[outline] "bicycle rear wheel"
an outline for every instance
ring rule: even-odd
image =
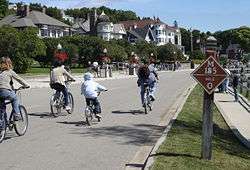
[[[93,110],[87,107],[85,110],[85,116],[87,124],[90,126],[92,125],[93,117]]]
[[[3,115],[1,119],[0,117],[0,143],[4,140],[6,132],[6,121]]]
[[[66,111],[69,113],[67,114],[72,114],[74,110],[74,100],[73,96],[69,91],[69,105],[71,109],[72,110]]]
[[[14,126],[15,132],[18,134],[16,135],[22,136],[26,133],[28,126],[28,116],[26,108],[23,106],[21,105],[19,106],[20,112],[22,119],[17,121],[14,121]]]
[[[59,100],[57,96],[54,94],[51,96],[50,103],[51,114],[55,117],[58,117],[58,114],[61,113],[61,108],[58,101]]]

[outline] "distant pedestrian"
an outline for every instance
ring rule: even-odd
[[[238,94],[237,90],[239,83],[239,74],[238,76],[237,71],[234,71],[233,78],[233,82],[232,83],[234,91],[235,102],[238,102]]]
[[[99,77],[98,71],[99,73],[99,67],[98,62],[93,62],[92,67],[92,69],[94,73],[94,77]]]
[[[224,65],[224,68],[227,73],[227,77],[222,84],[222,92],[224,92],[228,93],[229,83],[229,78],[231,74],[230,70],[228,69],[226,65]]]
[[[228,93],[229,83],[229,77],[231,76],[231,72],[230,71],[227,67],[226,65],[225,70],[227,73],[227,78],[225,80],[225,92]]]

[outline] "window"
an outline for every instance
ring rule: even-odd
[[[52,31],[52,37],[56,37],[56,30],[52,30],[51,33]]]
[[[49,30],[45,29],[41,29],[41,36],[44,37],[48,37],[49,35]]]
[[[108,30],[109,28],[108,24],[107,26],[106,24],[104,27],[103,25],[103,30]]]

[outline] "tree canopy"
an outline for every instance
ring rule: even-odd
[[[0,18],[2,18],[6,16],[8,12],[8,4],[9,4],[7,0],[0,0]]]

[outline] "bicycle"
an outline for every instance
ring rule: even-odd
[[[62,109],[65,109],[65,105],[64,96],[62,92],[56,92],[51,96],[50,101],[50,105],[51,113],[54,117],[58,117],[59,115],[60,113],[61,115]],[[72,93],[70,92],[68,87],[69,87],[71,81],[66,81],[65,83],[68,90],[69,100],[69,105],[71,109],[67,111],[68,114],[72,114],[74,110],[74,99]]]
[[[92,101],[91,99],[89,105],[86,105],[85,111],[85,115],[86,121],[89,126],[91,126],[94,119],[95,118],[97,118],[98,122],[102,121],[101,120],[101,118],[96,116],[96,115],[95,111],[94,113],[95,107],[93,103],[93,99]],[[99,96],[101,92],[98,92],[98,96]]]
[[[1,111],[3,112],[1,113],[0,114],[0,143],[4,140],[7,130],[8,127],[9,131],[11,131],[13,130],[13,128],[18,136],[22,136],[26,133],[28,126],[28,116],[26,108],[22,105],[19,105],[20,112],[21,116],[21,120],[15,121],[14,119],[14,115],[12,111],[11,113],[8,120],[8,118],[6,110],[6,106],[12,103],[10,102],[12,101],[4,101],[4,106]],[[21,87],[17,89],[14,89],[15,93],[23,89],[29,88],[27,87]]]
[[[145,114],[148,114],[149,111],[152,111],[152,103],[151,98],[149,94],[150,94],[150,88],[148,84],[146,83],[144,83],[145,90],[144,95],[144,102],[143,106],[144,108]]]

